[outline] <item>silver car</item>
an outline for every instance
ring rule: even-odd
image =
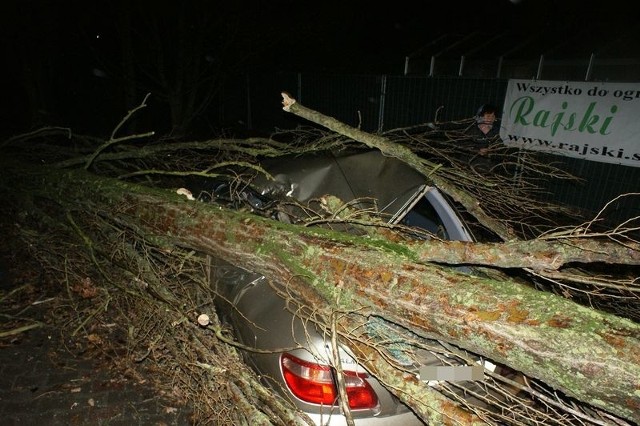
[[[216,196],[229,198],[231,192],[259,210],[267,210],[277,200],[294,200],[304,206],[322,203],[322,198],[331,195],[364,211],[373,210],[391,224],[401,224],[416,230],[416,238],[427,238],[431,235],[450,240],[473,241],[472,236],[448,200],[420,174],[400,161],[381,155],[377,150],[339,155],[319,155],[272,160],[261,164],[276,180],[259,178],[254,180],[250,191],[216,189]],[[219,260],[213,260],[211,281],[219,297],[217,303],[220,310],[236,331],[237,337],[243,344],[257,348],[260,352],[245,352],[246,359],[269,386],[291,401],[319,425],[340,425],[347,424],[337,402],[335,370],[332,366],[330,337],[318,327],[294,314],[283,298],[276,294],[264,276]],[[364,369],[345,347],[339,349],[351,414],[357,425],[420,425],[422,421]],[[397,347],[392,352],[396,360],[412,367],[442,364],[443,356],[426,350],[417,364],[414,358],[403,360],[402,349]],[[382,323],[371,325],[386,333],[393,333],[393,328]],[[292,221],[292,214],[279,209],[277,218]]]

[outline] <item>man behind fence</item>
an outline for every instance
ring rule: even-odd
[[[464,148],[470,152],[471,156],[469,163],[476,171],[488,171],[495,165],[490,158],[490,146],[500,141],[499,136],[499,122],[497,117],[498,109],[494,105],[488,104],[484,104],[478,109],[473,123],[468,128],[463,131],[468,140],[464,142]]]

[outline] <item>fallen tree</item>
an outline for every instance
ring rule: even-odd
[[[180,300],[193,289],[175,289],[165,276],[180,276],[183,266],[198,256],[184,255],[193,252],[219,257],[265,275],[289,297],[318,322],[340,334],[368,368],[429,423],[475,424],[491,420],[516,424],[525,423],[527,414],[544,424],[540,412],[523,406],[517,419],[501,413],[492,418],[446,396],[404,372],[380,354],[377,344],[362,325],[377,317],[401,327],[417,338],[439,339],[511,367],[567,396],[571,402],[541,394],[530,384],[519,388],[553,408],[558,425],[567,416],[594,424],[639,420],[640,326],[629,319],[584,306],[554,294],[541,292],[505,274],[469,275],[441,266],[462,264],[498,268],[522,268],[541,278],[567,280],[616,289],[627,299],[638,300],[634,277],[617,281],[572,272],[575,264],[639,265],[638,243],[630,238],[626,227],[595,235],[588,226],[544,234],[529,242],[514,237],[513,229],[480,210],[472,195],[443,178],[438,165],[414,158],[412,150],[390,147],[386,138],[358,133],[331,121],[330,126],[354,139],[375,140],[375,147],[408,162],[446,188],[508,242],[489,244],[475,244],[432,240],[424,242],[409,241],[386,229],[368,238],[323,229],[288,225],[250,214],[188,200],[175,193],[175,189],[158,189],[111,178],[104,175],[133,177],[161,175],[210,175],[217,167],[179,172],[170,168],[177,163],[141,170],[138,163],[160,165],[153,156],[173,151],[173,157],[186,162],[181,150],[225,150],[223,141],[105,151],[134,138],[112,138],[92,153],[76,158],[59,158],[55,166],[44,166],[21,160],[24,151],[8,143],[15,157],[3,156],[2,196],[12,201],[7,214],[30,243],[41,247],[53,270],[67,270],[67,255],[45,247],[47,232],[64,235],[70,250],[85,252],[85,261],[99,271],[109,293],[128,296],[170,308],[171,324],[183,324],[189,339],[197,341],[225,334],[219,324],[203,330],[196,318],[211,307],[196,300]],[[275,155],[290,148],[267,139],[229,143],[228,150],[250,155]],[[202,370],[216,371],[201,342],[193,346]],[[255,383],[248,383],[235,376],[238,394],[265,392]],[[246,402],[247,418],[268,420]],[[328,123],[326,117],[297,105],[298,111]],[[189,276],[196,283],[205,266],[195,266]],[[286,408],[277,408],[279,419],[290,418]],[[164,340],[176,331],[164,323]],[[233,156],[234,164],[250,165],[243,157]],[[171,265],[170,273],[158,271],[161,263]],[[150,353],[160,343],[148,343]],[[102,175],[85,171],[96,168]],[[277,406],[275,398],[267,403]],[[334,138],[328,144],[339,145]]]
[[[71,218],[99,216],[115,227],[127,228],[144,241],[155,242],[168,249],[177,246],[213,255],[262,273],[276,282],[288,284],[287,292],[310,306],[316,306],[322,317],[329,318],[332,312],[345,313],[339,318],[380,316],[426,337],[444,340],[512,367],[544,382],[570,396],[632,421],[638,421],[637,381],[640,376],[640,326],[628,320],[580,306],[566,299],[526,287],[516,282],[500,281],[458,273],[432,264],[432,260],[438,261],[438,244],[451,258],[473,263],[465,244],[456,243],[391,243],[382,239],[365,239],[314,228],[300,228],[237,212],[222,211],[200,203],[186,201],[172,192],[151,189],[96,176],[80,170],[62,171],[51,168],[4,164],[3,169],[11,172],[3,181],[15,189],[13,201],[30,202],[35,211],[43,211],[42,200],[59,205]],[[536,269],[557,269],[565,250],[564,243],[536,241],[537,250],[546,255],[538,257]],[[604,261],[638,264],[637,246],[626,246],[628,257],[620,257],[616,252],[599,254]],[[415,393],[427,385],[404,380],[417,407],[430,406]],[[530,260],[519,256],[510,260],[510,266],[532,267]],[[397,380],[384,375],[383,368],[370,367],[396,386],[402,386]],[[431,244],[436,247],[434,260],[429,255]],[[342,331],[350,330],[349,321],[344,320]],[[195,322],[194,312],[184,319]],[[521,249],[526,249],[528,242],[521,242]],[[418,412],[429,413],[429,409],[421,408]],[[20,175],[20,182],[10,178]],[[317,305],[318,296],[324,305]]]

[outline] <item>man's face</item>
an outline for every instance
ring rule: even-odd
[[[496,121],[496,117],[495,113],[491,112],[492,113],[486,113],[482,115],[480,124],[491,125]]]

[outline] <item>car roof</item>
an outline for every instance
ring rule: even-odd
[[[370,208],[375,202],[376,210],[393,218],[418,196],[424,193],[428,181],[426,177],[400,160],[383,155],[379,150],[334,153],[326,152],[309,155],[280,157],[266,160],[260,164],[271,174],[274,180],[260,176],[252,184],[262,195],[277,196],[287,195],[304,203],[330,194],[345,202],[357,200],[355,206],[361,208]]]

